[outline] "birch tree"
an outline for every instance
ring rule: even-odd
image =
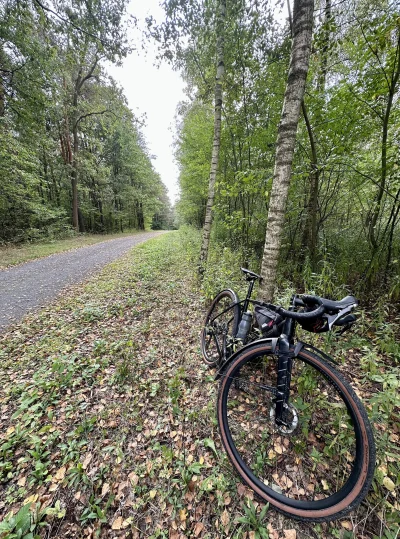
[[[312,36],[314,0],[295,0],[293,14],[293,37],[290,64],[280,123],[278,130],[275,158],[275,167],[269,208],[266,234],[261,271],[262,281],[259,293],[264,300],[271,300],[274,292],[280,246],[284,222],[286,204],[290,180],[291,170],[300,111],[303,98],[308,70]]]
[[[219,11],[217,25],[217,66],[215,88],[214,134],[211,162],[207,203],[205,220],[203,228],[202,241],[199,262],[199,272],[203,273],[207,259],[213,215],[212,210],[214,201],[215,187],[220,148],[221,130],[221,118],[223,98],[222,85],[225,70],[224,59],[224,29],[226,13],[226,0],[220,0],[219,5]]]

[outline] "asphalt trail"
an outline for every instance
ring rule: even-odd
[[[109,263],[120,257],[134,246],[160,234],[160,232],[147,232],[107,241],[74,250],[52,255],[45,258],[34,260],[8,269],[0,270],[0,333],[4,332],[9,325],[20,320],[30,311],[37,309],[56,297],[65,287],[80,282]]]

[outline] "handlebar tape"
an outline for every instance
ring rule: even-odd
[[[301,321],[312,320],[318,318],[324,314],[325,310],[324,306],[320,305],[316,310],[304,313],[300,313],[287,310],[279,306],[276,310],[281,316],[290,318]]]

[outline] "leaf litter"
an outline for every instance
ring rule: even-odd
[[[10,526],[25,505],[29,505],[31,527],[40,537],[210,537],[255,537],[255,531],[243,528],[238,521],[254,494],[239,482],[222,450],[216,427],[215,412],[216,387],[201,360],[199,334],[206,306],[199,293],[194,271],[197,246],[190,248],[177,231],[137,247],[84,285],[71,288],[64,298],[37,314],[31,315],[1,338],[0,405],[1,436],[0,441],[0,518]],[[333,537],[330,524],[315,526],[295,522],[269,510],[265,523],[265,533],[272,537]],[[273,448],[279,455],[287,449],[283,444]],[[254,502],[258,514],[264,506]],[[346,520],[341,527],[349,529]]]

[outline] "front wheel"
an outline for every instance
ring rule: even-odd
[[[364,408],[347,381],[325,360],[306,350],[301,351],[293,360],[290,399],[284,408],[286,425],[277,425],[275,421],[275,411],[277,356],[272,353],[270,344],[260,343],[243,350],[232,363],[226,365],[220,385],[217,406],[218,421],[223,444],[231,461],[241,478],[260,498],[288,516],[302,520],[329,521],[341,517],[356,507],[366,495],[371,484],[375,463],[375,449],[371,427]]]
[[[240,308],[238,304],[239,300],[235,292],[229,289],[220,292],[214,299],[206,315],[200,337],[202,354],[204,360],[207,365],[212,366],[218,365],[232,353],[233,341],[237,331],[240,315]]]

